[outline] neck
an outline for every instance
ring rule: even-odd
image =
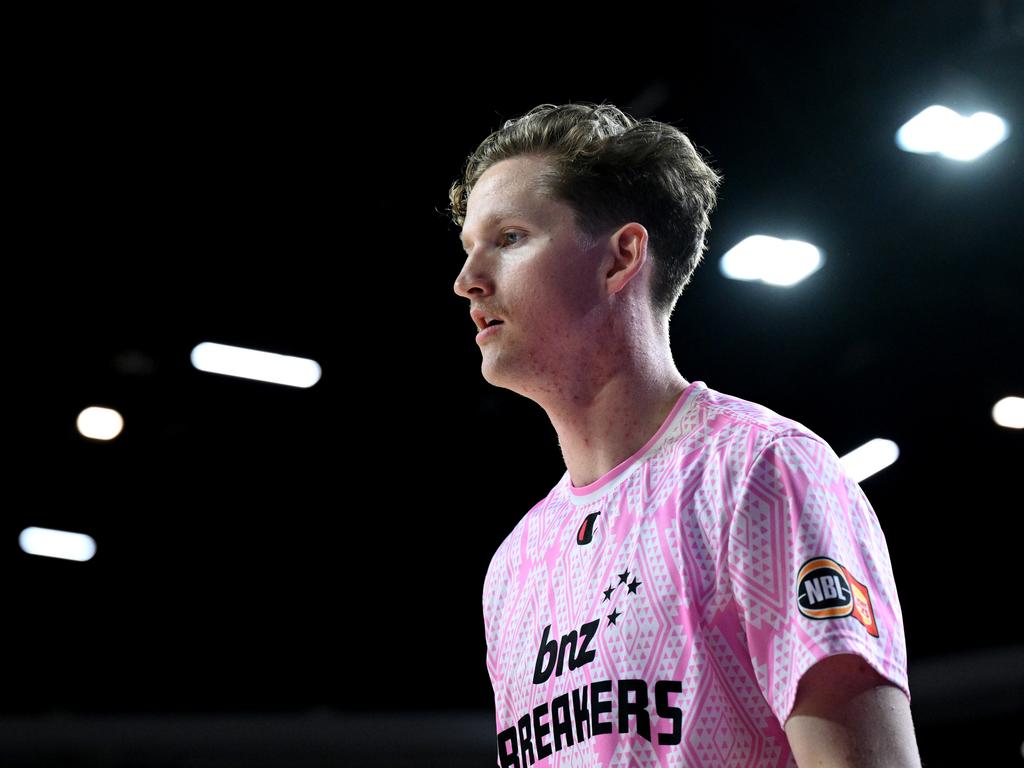
[[[658,377],[617,376],[602,382],[581,385],[556,404],[549,404],[546,409],[556,431],[564,460],[574,488],[591,484],[640,450],[661,427],[689,383],[673,368]]]

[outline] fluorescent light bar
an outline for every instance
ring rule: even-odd
[[[96,553],[96,544],[94,539],[88,535],[52,529],[36,527],[27,527],[19,534],[19,543],[23,551],[31,555],[55,558],[82,562],[90,560]]]
[[[1015,429],[1024,429],[1024,398],[1013,396],[1009,396],[1001,399],[993,406],[992,413],[992,417],[996,424],[1003,427]]]
[[[209,342],[202,342],[191,351],[191,362],[196,369],[207,372],[303,388],[311,387],[320,379],[321,369],[318,363],[309,359],[266,352]]]
[[[797,240],[786,240],[763,235],[755,235],[746,238],[725,253],[719,262],[720,271],[730,279],[743,280],[760,280],[765,283],[780,286],[790,286],[804,279],[823,266],[824,258],[820,250],[811,244]]]
[[[876,438],[857,448],[840,458],[840,462],[852,478],[858,483],[895,462],[900,454],[897,444],[891,440]]]
[[[921,112],[898,129],[895,139],[898,147],[907,152],[927,154],[937,154],[959,161],[969,161],[978,158],[1006,139],[1010,130],[1005,121],[990,112],[977,112],[968,117],[963,116],[948,108],[940,105],[932,105]]]

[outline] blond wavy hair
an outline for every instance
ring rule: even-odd
[[[710,227],[709,215],[717,202],[717,191],[724,177],[703,160],[688,136],[672,125],[650,119],[636,119],[609,103],[576,102],[563,105],[540,104],[518,118],[506,120],[501,128],[488,135],[467,159],[463,174],[449,189],[449,214],[460,229],[464,223],[469,195],[482,174],[497,162],[524,154],[546,157],[549,167],[540,180],[543,193],[568,204],[574,211],[576,227],[591,243],[625,223],[636,220],[649,231],[648,251],[652,261],[650,289],[652,306],[658,318],[669,318],[680,295],[689,283],[707,247],[705,237]]]

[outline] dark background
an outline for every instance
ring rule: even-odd
[[[428,12],[362,18],[47,18],[16,28],[7,88],[8,243],[4,287],[8,447],[0,574],[7,595],[0,762],[67,765],[482,764],[493,761],[493,703],[485,666],[481,598],[485,570],[498,543],[565,472],[554,429],[536,404],[484,382],[466,301],[452,291],[464,255],[446,211],[448,188],[481,138],[538,103],[604,102],[681,127],[724,178],[704,260],[671,319],[673,351],[683,377],[765,405],[812,428],[841,455],[876,436],[897,442],[898,462],[862,483],[887,536],[906,624],[914,718],[924,765],[1018,765],[1024,733],[1024,654],[1016,607],[1022,435],[994,425],[989,411],[1000,397],[1022,394],[1024,15],[1021,2],[886,4],[853,12],[790,7],[664,16],[621,7],[564,28],[537,8],[495,8],[448,25]],[[900,152],[892,137],[902,123],[932,103],[997,113],[1012,127],[1009,139],[972,164]],[[717,269],[722,253],[755,232],[804,239],[825,250],[826,267],[790,289],[726,280]],[[323,366],[322,381],[307,391],[204,374],[191,368],[188,352],[203,340],[311,357]],[[18,532],[31,525],[86,532],[98,541],[97,556],[86,564],[28,557],[18,547]],[[117,408],[127,421],[121,438],[102,445],[78,437],[74,417],[89,404]]]

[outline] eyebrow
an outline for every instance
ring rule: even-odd
[[[489,214],[484,220],[484,227],[488,226],[498,221],[509,218],[514,218],[529,219],[526,215],[514,210],[503,210]],[[459,239],[465,249],[464,231],[459,233]]]

